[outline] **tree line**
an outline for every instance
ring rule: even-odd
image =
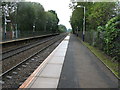
[[[45,11],[43,6],[39,3],[33,2],[3,2],[1,3],[2,9],[2,15],[3,13],[2,18],[2,23],[3,21],[2,25],[3,29],[4,32],[6,28],[6,31],[15,31],[16,33],[16,30],[23,36],[27,35],[25,34],[29,34],[34,35],[32,34],[37,33],[37,35],[41,34],[45,33],[43,34],[52,33],[56,33],[60,32],[58,23],[59,23],[59,19],[56,12],[52,10],[46,11]],[[7,20],[11,20],[9,22],[8,21],[5,28],[5,19]]]
[[[119,45],[120,39],[120,3],[118,2],[78,2],[77,5],[74,6],[74,11],[73,9],[72,15],[70,19],[70,22],[73,30],[73,34],[74,32],[75,34],[78,29],[78,34],[82,39],[83,29],[83,25],[84,19],[83,21],[84,13],[84,9],[82,7],[86,7],[85,8],[85,41],[91,44],[92,45],[97,47],[102,50],[108,55],[112,57],[113,61],[119,61],[120,55],[120,43]],[[79,6],[83,6],[81,7],[77,7]]]

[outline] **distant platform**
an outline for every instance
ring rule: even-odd
[[[54,33],[56,34],[49,34],[37,36],[30,37],[18,38],[14,39],[16,38],[12,39],[4,40],[1,42],[0,43],[1,44],[9,43],[12,42],[25,40],[35,38],[48,36],[53,35],[57,35],[59,33]]]

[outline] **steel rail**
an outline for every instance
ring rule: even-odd
[[[2,54],[2,61],[6,59],[16,55],[20,53],[28,50],[35,47],[36,46],[41,45],[41,44],[46,42],[52,39],[54,39],[54,37],[53,37],[49,39],[38,43],[26,45],[19,48],[18,48],[11,50],[8,52]],[[8,55],[5,54],[9,53],[8,54]],[[15,52],[16,50],[17,52]],[[19,51],[17,51],[17,50],[18,50]],[[11,52],[11,53],[10,54],[10,52]],[[14,53],[13,54],[13,52],[14,52]],[[5,57],[5,55],[6,55],[6,56]]]

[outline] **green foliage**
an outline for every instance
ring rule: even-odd
[[[57,13],[55,11],[51,10],[47,12],[45,12],[43,7],[40,3],[28,2],[19,2],[17,6],[18,7],[15,13],[12,13],[12,20],[14,21],[18,21],[13,23],[17,23],[18,27],[17,27],[21,34],[24,36],[26,33],[32,35],[35,33],[39,32],[40,34],[43,33],[53,33],[57,32],[58,28],[58,24],[59,20],[57,16]],[[17,19],[14,18],[16,15],[17,12]]]
[[[117,16],[109,20],[105,26],[103,27],[99,26],[98,28],[98,32],[101,34],[102,32],[103,36],[102,38],[100,37],[97,38],[101,38],[103,41],[103,47],[104,45],[103,49],[107,55],[108,55],[114,58],[114,60],[119,60],[120,54],[120,43],[119,45],[120,39],[120,35],[119,37],[120,33],[120,26],[119,28],[120,22],[120,16]]]
[[[119,20],[120,22],[120,17],[118,16],[113,18],[109,21],[108,22],[105,26],[104,40],[105,46],[104,47],[104,51],[109,55],[114,57],[116,57],[114,58],[118,60],[120,56],[120,46],[118,42],[120,42],[119,38],[120,38],[119,34],[120,36],[120,28],[117,27]]]
[[[77,28],[79,31],[80,29],[79,34],[82,39],[83,17],[83,8],[84,7],[86,8],[85,17],[86,21],[85,36],[85,41],[89,42],[90,44],[98,47],[104,51],[105,53],[113,58],[113,60],[119,60],[120,56],[120,43],[119,45],[120,39],[120,15],[118,15],[119,9],[120,11],[120,6],[115,2],[96,2],[94,3],[90,2],[84,3],[86,2],[78,2],[76,6],[73,8],[75,9],[72,14],[72,16],[70,20],[71,25],[73,30],[73,33],[77,31]],[[81,7],[80,6],[78,11],[78,7],[79,5],[83,7]],[[114,18],[112,17],[115,16]],[[78,28],[79,26],[79,30]]]
[[[52,31],[53,32],[57,32],[58,28],[58,24],[59,20],[55,11],[51,10],[47,12],[46,13],[46,30]]]
[[[18,13],[17,18],[17,19],[19,27],[18,27],[21,31],[28,30],[26,31],[31,30],[32,30],[33,21],[34,17],[34,15],[31,5],[33,3],[27,3],[21,2],[18,4],[18,8],[17,15]],[[32,15],[31,16],[31,14],[32,14]]]
[[[59,27],[59,31],[60,33],[67,32],[67,29],[64,25],[60,24]]]
[[[72,14],[72,16],[70,20],[70,21],[73,31],[77,30],[77,26],[78,28],[78,30],[82,30],[83,26],[83,15],[84,17],[83,12],[84,12],[83,7],[76,7],[79,6],[83,6],[87,9],[85,11],[86,23],[86,30],[96,30],[98,26],[102,26],[106,24],[108,20],[113,16],[111,15],[116,15],[114,10],[113,9],[115,8],[116,4],[115,2],[108,2],[110,3],[106,2],[95,2],[97,3],[87,2],[88,3],[84,2],[78,2],[76,6],[73,8],[75,9]]]
[[[39,3],[27,2],[21,2],[19,3],[18,4],[17,16],[17,20],[19,27],[18,28],[22,31],[27,30],[28,31],[32,31],[33,29],[33,25],[35,25],[35,30],[38,30],[36,31],[40,30],[44,30],[44,26],[45,22],[44,23],[45,15],[44,8]]]
[[[72,29],[68,29],[67,32],[72,32]]]
[[[86,18],[87,18],[87,21],[86,21],[88,24],[88,28],[91,29],[96,30],[97,27],[101,25],[101,26],[105,25],[110,18],[111,18],[114,13],[113,8],[115,7],[115,3],[113,2],[108,2],[110,3],[106,2],[104,2],[100,3],[102,2],[97,2],[98,3],[94,3],[92,6],[91,8],[90,6],[90,10]]]
[[[5,16],[7,17],[7,19],[11,20],[10,24],[7,23],[7,30],[11,28],[11,31],[16,31],[17,33],[17,31],[23,36],[32,35],[30,36],[35,35],[36,32],[38,36],[40,34],[43,33],[54,33],[58,31],[58,24],[59,20],[56,12],[52,10],[51,10],[47,12],[45,12],[43,7],[40,3],[30,2],[6,2],[2,3],[2,6],[6,6],[7,9],[6,12],[8,12],[9,16]],[[4,25],[5,20],[4,15],[5,11],[4,11],[3,16],[3,27],[5,27],[5,23]],[[39,31],[39,34],[38,33]]]
[[[46,16],[45,18],[45,12],[43,6],[39,3],[33,3],[34,15],[35,19],[34,19],[33,23],[35,26],[35,31],[44,31],[45,29],[46,24],[45,20]]]
[[[76,26],[78,30],[82,30],[83,26],[83,9],[79,8],[76,8],[73,12],[73,14],[70,20],[71,21],[71,25],[74,32],[76,30]],[[80,12],[81,12],[81,13],[80,14]],[[78,20],[78,18],[79,18],[79,19]]]

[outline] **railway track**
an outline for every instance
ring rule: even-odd
[[[35,47],[48,41],[54,39],[54,37],[57,37],[55,36],[53,37],[51,37],[43,39],[39,41],[35,42],[25,45],[19,47],[6,51],[5,50],[2,54],[2,60],[4,60],[18,54],[22,52],[30,49]]]
[[[12,54],[6,58],[3,60],[4,63],[9,61],[7,60],[8,58],[9,57],[10,58],[14,56],[15,56],[20,53],[22,53],[27,50],[30,50],[31,47],[32,49],[35,48],[38,50],[36,52],[36,49],[34,54],[34,52],[30,55],[28,55],[28,57],[23,59],[22,61],[21,59],[19,63],[18,61],[15,65],[11,65],[12,67],[5,69],[1,75],[0,73],[0,77],[4,76],[5,75],[11,71],[19,66],[28,60],[29,60],[33,57],[37,55],[39,53],[53,44],[58,40],[59,40],[67,35],[58,35],[60,36],[56,36],[46,40],[39,43],[37,43],[31,46],[26,47],[28,48],[22,49],[21,48],[20,52],[18,48],[17,51],[18,51],[16,55],[16,53]],[[14,50],[10,52],[14,52],[17,50],[14,51]],[[6,65],[3,65],[3,69],[4,67]]]
[[[31,37],[20,39],[15,40],[7,41],[0,43],[1,46],[2,44],[2,54],[6,53],[19,48],[32,44],[39,42],[41,42],[41,41],[46,39],[44,38],[52,37],[58,35],[57,33],[55,34],[51,34],[39,36]]]

